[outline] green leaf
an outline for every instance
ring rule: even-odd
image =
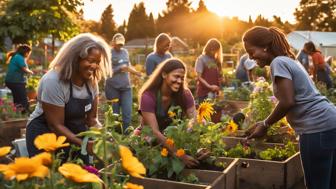
[[[172,167],[174,172],[178,175],[179,175],[182,170],[183,170],[185,165],[182,163],[182,161],[176,158],[173,158],[172,161]]]

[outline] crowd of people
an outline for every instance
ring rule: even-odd
[[[274,95],[278,99],[278,103],[272,113],[264,120],[253,125],[248,131],[246,141],[265,135],[267,128],[285,116],[293,128],[300,137],[300,149],[307,188],[331,188],[336,186],[336,108],[327,98],[321,95],[315,86],[314,81],[322,81],[331,89],[330,69],[325,62],[321,52],[317,50],[312,42],[307,42],[297,58],[293,54],[284,34],[275,27],[268,28],[256,26],[246,31],[243,37],[243,42],[246,54],[242,56],[236,70],[236,77],[243,82],[249,82],[254,81],[253,70],[256,66],[262,67],[269,66]],[[98,98],[99,92],[98,83],[101,79],[105,79],[105,95],[108,100],[119,99],[112,106],[115,113],[121,114],[123,127],[125,131],[131,124],[133,97],[129,73],[141,78],[145,76],[133,68],[131,64],[128,52],[123,46],[125,42],[124,36],[119,33],[114,35],[111,44],[112,48],[102,39],[91,34],[81,34],[73,38],[64,44],[52,62],[49,70],[41,79],[39,83],[36,108],[30,115],[27,127],[26,139],[29,156],[33,156],[40,152],[35,147],[33,141],[39,134],[51,132],[65,136],[70,143],[86,149],[89,155],[93,154],[93,141],[84,142],[77,134],[87,130],[91,127],[101,127],[101,123],[97,120]],[[136,129],[141,132],[142,127],[150,126],[158,142],[165,146],[174,155],[177,149],[166,145],[166,138],[162,132],[172,121],[167,114],[170,106],[177,105],[181,107],[185,116],[192,119],[196,117],[196,104],[202,102],[208,98],[215,98],[222,86],[222,66],[223,60],[222,47],[220,41],[213,38],[208,40],[201,55],[195,60],[195,69],[197,76],[196,102],[191,92],[185,83],[186,79],[187,68],[183,61],[174,57],[169,51],[171,44],[171,38],[166,34],[162,33],[155,38],[154,51],[147,56],[145,64],[146,74],[148,78],[140,90],[138,96],[141,125]],[[32,73],[25,61],[31,50],[30,46],[24,45],[18,47],[10,59],[6,80],[6,84],[12,91],[15,104],[22,106],[26,111],[28,105],[25,90],[25,75]],[[189,168],[199,164],[198,160],[186,154],[180,157]],[[88,162],[88,155],[76,153],[84,162]],[[70,149],[66,149],[65,159]],[[312,64],[308,63],[311,56]]]

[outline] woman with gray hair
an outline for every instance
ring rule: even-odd
[[[86,146],[82,139],[75,135],[79,133],[88,130],[88,127],[96,126],[100,126],[97,116],[98,92],[98,82],[101,78],[110,75],[110,58],[109,47],[102,39],[88,33],[86,34],[80,34],[65,43],[57,55],[51,63],[49,71],[41,78],[38,89],[37,104],[35,110],[30,116],[27,127],[26,140],[29,156],[31,157],[42,152],[34,146],[34,141],[37,136],[46,133],[54,133],[58,135],[66,136],[68,142],[80,146],[90,154],[92,154],[93,141],[89,141]],[[88,161],[88,156],[75,152],[74,155],[82,159],[87,165]],[[67,159],[69,155],[69,148],[64,148],[65,154],[62,159]]]

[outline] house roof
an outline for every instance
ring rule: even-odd
[[[309,31],[293,31],[287,35],[287,38],[290,44],[294,49],[298,50],[303,48],[305,42],[311,41],[317,46],[320,48],[326,47],[331,48],[336,48],[336,32],[327,32]]]

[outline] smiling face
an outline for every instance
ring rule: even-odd
[[[95,48],[94,48],[90,50],[89,51],[88,56],[85,58],[80,60],[79,63],[79,67],[78,72],[79,70],[79,75],[83,80],[88,81],[86,80],[91,80],[94,75],[94,72],[98,69],[100,61],[101,61],[101,51]]]
[[[247,42],[244,42],[244,46],[246,51],[248,54],[250,59],[255,60],[259,67],[263,68],[265,66],[270,64],[271,63],[273,58],[272,57],[270,53],[264,48],[255,46]]]
[[[167,73],[169,74],[164,73],[162,74],[163,78],[163,80],[164,84],[168,86],[168,88],[172,90],[174,92],[178,92],[182,86],[184,81],[185,71],[184,69],[180,68],[179,68]]]

